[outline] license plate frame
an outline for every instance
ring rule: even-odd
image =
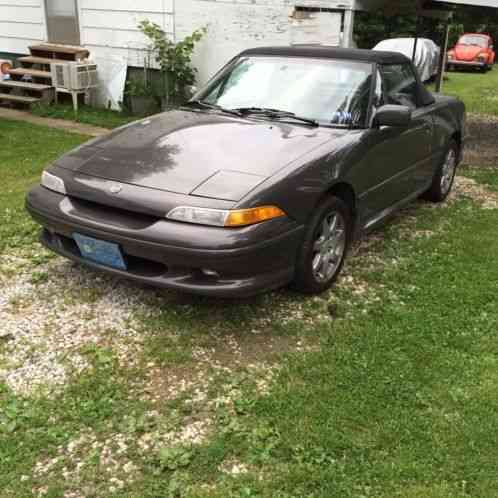
[[[127,265],[123,253],[119,244],[98,239],[74,232],[73,238],[83,258],[103,266],[121,270],[127,270]]]

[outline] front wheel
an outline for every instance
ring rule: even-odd
[[[428,200],[434,202],[444,202],[450,193],[454,183],[458,161],[459,149],[458,145],[453,139],[448,148],[443,162],[438,169],[435,175],[430,189],[426,193],[424,197]]]
[[[329,289],[337,279],[343,267],[353,230],[353,220],[350,209],[346,203],[339,198],[331,196],[321,202],[308,223],[303,244],[297,256],[295,277],[293,285],[298,291],[309,294],[319,294]]]

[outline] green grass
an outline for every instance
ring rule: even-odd
[[[17,121],[0,120],[0,176],[1,180],[0,211],[0,255],[6,247],[21,246],[34,240],[35,234],[35,226],[24,212],[24,199],[27,189],[38,182],[43,168],[66,151],[86,141],[88,137],[60,132],[56,130]]]
[[[393,223],[368,238],[371,247],[352,257],[341,284],[329,295],[309,299],[284,291],[241,302],[228,302],[149,291],[146,308],[137,310],[144,346],[132,368],[120,365],[114,352],[101,343],[80,352],[93,368],[70,380],[63,391],[53,396],[20,397],[0,383],[0,498],[29,497],[40,483],[47,486],[47,497],[61,498],[70,488],[91,497],[242,498],[498,498],[498,264],[498,211],[482,209],[467,198],[437,209],[424,203],[413,205]],[[23,209],[24,191],[37,181],[43,167],[64,151],[81,143],[86,138],[18,122],[0,121],[0,169],[3,186],[0,198],[0,250],[12,254],[35,245],[35,227]],[[298,352],[291,344],[279,358],[281,367],[269,395],[263,396],[256,391],[254,375],[243,366],[214,374],[206,401],[193,408],[188,390],[172,400],[162,396],[159,385],[181,371],[196,372],[195,348],[213,349],[220,363],[233,365],[236,356],[226,345],[234,336],[251,362],[269,359],[265,337],[280,346],[295,338],[315,345],[311,352]],[[88,448],[81,477],[69,483],[62,478],[63,466],[72,464],[62,460],[54,472],[35,480],[32,475],[35,463],[59,455],[58,449],[90,429],[101,442],[115,433],[126,434],[131,442],[123,455],[141,469],[135,479],[111,494],[99,451]],[[207,411],[213,422],[208,439],[194,446],[165,447],[158,453],[140,453],[136,442],[145,434],[165,433]],[[160,397],[156,403],[139,399],[151,363],[160,367],[156,389]],[[498,169],[468,168],[463,173],[498,191]],[[67,299],[79,300],[86,306],[102,297],[98,280],[91,288]],[[219,466],[228,459],[244,463],[248,472],[233,477],[220,471]],[[234,405],[208,407],[207,401],[230,393]],[[31,282],[40,286],[51,276],[35,265]],[[278,309],[288,310],[286,323],[272,318]],[[349,275],[367,291],[356,293],[355,286],[346,284]],[[266,319],[263,332],[250,333],[262,318]],[[154,408],[160,414],[152,419],[146,415]],[[305,319],[291,313],[300,308]]]
[[[444,82],[443,93],[449,95],[456,96],[462,99],[466,105],[468,112],[498,116],[498,69],[496,66],[493,70],[485,74],[470,71],[466,72],[453,72],[447,73],[448,81]]]
[[[85,354],[95,364],[91,373],[81,376],[72,383],[62,396],[51,399],[26,399],[13,395],[0,383],[0,496],[14,496],[19,497],[32,496],[30,490],[31,481],[23,484],[20,477],[29,473],[29,467],[34,465],[41,455],[51,458],[57,456],[57,448],[89,427],[97,433],[104,435],[116,430],[129,418],[140,419],[144,415],[145,404],[139,401],[131,400],[128,396],[127,374],[120,376],[119,368],[113,356],[102,350],[89,351]],[[61,483],[47,482],[49,489],[57,489]]]
[[[51,105],[39,104],[32,107],[32,113],[37,116],[51,118],[69,120],[75,121],[84,124],[111,129],[118,127],[139,119],[139,116],[133,116],[129,114],[113,110],[84,106],[80,107],[76,114],[71,104],[55,104]]]
[[[258,468],[265,472],[265,479],[259,481],[257,471],[247,482],[248,496],[275,497],[436,497],[441,498],[498,496],[496,465],[498,454],[498,338],[496,334],[498,323],[498,265],[494,264],[498,248],[497,211],[479,211],[466,201],[435,215],[424,208],[418,216],[430,216],[436,224],[444,219],[450,228],[444,233],[430,239],[403,241],[395,231],[389,228],[383,258],[402,258],[401,264],[395,267],[365,273],[364,277],[371,286],[383,286],[378,303],[366,306],[360,301],[351,306],[351,318],[336,320],[316,331],[322,335],[322,348],[319,352],[290,359],[271,396],[258,402],[245,417],[243,424],[250,427],[272,427],[270,455],[262,459],[256,458]],[[253,461],[261,442],[247,442],[240,433],[232,438],[243,461]],[[227,490],[213,496],[226,496]]]
[[[464,175],[475,180],[479,183],[486,185],[488,189],[498,193],[498,167],[494,168],[474,168],[468,167],[463,171]]]

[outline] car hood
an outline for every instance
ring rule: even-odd
[[[457,45],[455,48],[455,53],[457,60],[468,61],[472,61],[481,53],[486,52],[485,48],[475,46]]]
[[[62,157],[55,165],[77,172],[118,182],[183,194],[188,194],[234,201],[238,201],[254,188],[281,169],[329,140],[334,133],[344,134],[344,130],[313,128],[287,123],[250,120],[214,113],[183,111],[179,110],[166,113],[128,125],[81,147]]]

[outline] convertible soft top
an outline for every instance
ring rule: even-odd
[[[405,63],[410,60],[401,53],[391,52],[378,52],[370,50],[358,49],[349,49],[324,46],[299,45],[297,46],[285,46],[263,47],[249,49],[241,53],[239,56],[261,55],[276,56],[322,58],[339,59],[384,64],[394,64]]]

